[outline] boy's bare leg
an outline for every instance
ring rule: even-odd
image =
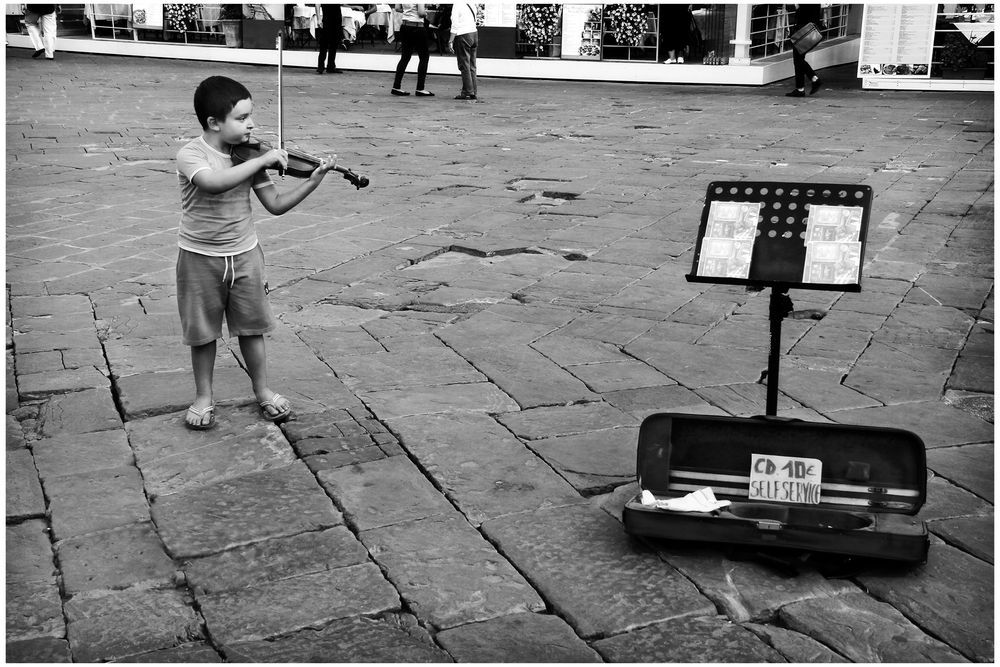
[[[258,403],[273,400],[276,394],[267,385],[267,365],[265,343],[263,335],[253,335],[249,336],[239,336],[239,345],[250,376],[254,393]],[[289,403],[283,396],[269,413],[275,414],[284,410]]]
[[[191,347],[191,355],[196,391],[196,396],[191,407],[201,411],[213,404],[213,384],[214,366],[216,355],[216,340],[204,345]],[[211,418],[210,414],[206,413],[199,417],[188,413],[187,420],[191,425],[208,424]]]

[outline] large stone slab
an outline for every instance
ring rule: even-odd
[[[106,389],[86,389],[86,390],[53,396],[44,403],[39,411],[38,430],[43,437],[50,437],[64,432],[79,433],[108,430],[122,427],[122,421],[117,411],[110,391]]]
[[[163,371],[139,373],[118,378],[117,383],[120,402],[128,420],[185,410],[194,398],[194,380],[190,370],[178,371]],[[254,399],[249,378],[244,370],[238,367],[215,368],[213,380],[213,390],[216,403],[245,402]]]
[[[356,391],[370,392],[405,387],[421,387],[482,382],[486,378],[467,361],[449,348],[432,347],[427,349],[416,348],[401,352],[385,352],[381,354],[343,357],[330,361],[330,365],[349,388]]]
[[[8,525],[5,532],[6,572],[6,583],[44,582],[51,581],[56,573],[51,542],[49,538],[49,530],[44,520],[35,519]]]
[[[994,473],[995,449],[993,443],[976,445],[966,445],[955,447],[942,447],[927,452],[927,466],[935,472],[992,503],[994,499]]]
[[[732,623],[724,617],[710,616],[697,616],[673,619],[609,638],[596,641],[592,645],[608,662],[643,663],[655,662],[702,663],[750,662],[754,663],[785,662],[785,658],[777,651],[741,625]]]
[[[125,656],[115,662],[130,663],[149,663],[164,664],[179,663],[183,664],[218,663],[224,661],[216,649],[206,642],[196,642],[134,655]]]
[[[342,523],[342,518],[306,467],[297,463],[288,467],[251,474],[155,499],[151,508],[151,513],[169,554],[176,558],[203,556],[266,539],[328,528]]]
[[[303,628],[319,626],[334,620],[363,614],[373,615],[399,607],[399,599],[394,588],[384,579],[378,567],[371,562],[305,575],[246,588],[199,597],[199,603],[209,631],[214,640],[222,644],[259,640],[286,634]]]
[[[36,440],[32,444],[35,464],[42,479],[66,475],[130,466],[134,465],[135,459],[124,429],[119,428],[114,430],[85,433],[63,433],[53,437]]]
[[[40,637],[18,641],[7,641],[6,646],[6,662],[11,663],[72,663],[72,657],[67,639],[59,637]]]
[[[654,387],[624,390],[609,392],[603,395],[606,402],[640,420],[652,414],[663,412],[679,412],[703,414],[725,414],[722,410],[712,406],[701,396],[689,389],[678,385]]]
[[[414,464],[406,456],[397,456],[358,464],[354,466],[320,471],[317,476],[321,484],[342,510],[347,521],[360,531],[441,514],[451,514],[455,509]]]
[[[927,561],[911,572],[902,573],[886,568],[882,571],[860,576],[858,581],[874,596],[889,603],[929,634],[945,642],[966,657],[975,661],[992,661],[994,657],[994,589],[986,583],[993,581],[994,567],[953,547],[935,540],[931,545]]]
[[[119,589],[133,586],[156,587],[166,587],[174,584],[178,568],[166,553],[153,525],[147,521],[127,526],[62,540],[56,546],[65,593],[70,596],[85,591]]]
[[[592,402],[588,403],[560,406],[540,407],[499,415],[497,420],[521,439],[532,440],[549,437],[579,434],[597,430],[636,425],[637,419],[604,402]]]
[[[380,419],[390,420],[413,415],[423,415],[458,412],[474,412],[495,413],[508,412],[520,409],[516,402],[492,383],[473,383],[415,389],[411,388],[404,389],[380,391],[362,394],[362,399]]]
[[[581,381],[540,353],[526,345],[506,344],[491,348],[478,348],[462,352],[489,379],[517,401],[521,408],[595,400],[599,397]]]
[[[64,393],[86,389],[95,388],[107,390],[110,386],[109,378],[93,366],[74,369],[65,369],[18,375],[18,389],[22,399],[39,399],[54,394]]]
[[[804,369],[786,364],[779,369],[779,391],[801,404],[826,414],[834,411],[879,406],[879,402],[868,396],[842,384],[843,373],[839,372]]]
[[[437,632],[436,639],[458,663],[579,663],[602,662],[601,657],[573,632],[572,628],[557,616],[540,613],[516,613],[478,623],[474,623]]]
[[[527,577],[559,615],[566,619],[581,637],[604,636],[675,618],[715,613],[714,605],[671,566],[625,534],[620,523],[599,509],[588,506],[573,506],[512,515],[484,523],[482,528],[488,538]]]
[[[129,422],[127,427],[138,466],[142,473],[148,493],[153,497],[167,495],[256,472],[289,466],[296,458],[278,426],[261,418],[257,406],[217,406],[216,428],[206,431],[193,431],[183,424],[186,411]]]
[[[929,373],[904,367],[890,370],[885,368],[858,365],[849,372],[844,380],[844,385],[887,405],[920,401],[933,401],[943,395],[945,385],[948,379],[948,373]]]
[[[780,620],[784,626],[812,637],[854,662],[962,662],[962,656],[941,642],[925,634],[892,606],[859,592],[826,599],[814,599],[788,605],[780,611]]]
[[[44,481],[45,494],[49,497],[52,530],[56,539],[60,540],[149,520],[149,508],[138,471],[133,467],[121,467],[47,478]]]
[[[543,463],[505,429],[487,415],[469,413],[414,416],[393,421],[392,426],[406,448],[419,462],[421,466],[473,524],[514,512],[578,503],[583,501],[570,485]]]
[[[636,446],[639,430],[636,426],[593,431],[585,434],[548,438],[528,442],[528,446],[537,453],[580,492],[588,494],[601,492],[636,478]]]
[[[962,517],[958,518],[932,522],[928,527],[934,534],[960,549],[993,565],[995,558],[995,536],[994,531],[995,519],[992,513],[988,516]]]
[[[333,622],[321,629],[308,628],[287,636],[263,641],[237,642],[225,645],[224,650],[229,661],[271,663],[282,662],[305,663],[358,663],[363,662],[386,663],[445,663],[450,661],[449,655],[436,646],[425,630],[420,627],[413,616],[406,614],[383,614],[375,618],[357,616]]]
[[[957,309],[941,306],[918,305],[903,303],[892,312],[882,329],[876,335],[876,340],[886,343],[899,343],[958,349],[964,344],[965,339],[975,320],[967,314]]]
[[[624,351],[650,365],[685,387],[694,388],[734,383],[757,382],[767,365],[767,352],[734,354],[730,348],[665,341],[650,335],[644,335],[626,345]]]
[[[819,642],[803,634],[777,626],[751,623],[747,623],[742,626],[755,633],[792,663],[842,663],[848,661]]]
[[[45,516],[46,505],[31,451],[26,449],[6,450],[5,489],[6,516],[8,520],[13,520],[36,516]]]
[[[188,585],[199,595],[215,593],[313,573],[351,566],[368,561],[368,552],[346,526],[336,526],[327,530],[309,532],[285,538],[276,538],[237,548],[216,555],[188,560],[182,564]]]
[[[203,639],[201,621],[194,609],[190,597],[178,590],[149,590],[134,588],[128,590],[75,596],[66,602],[67,634],[75,660],[91,662],[105,661]]]
[[[10,642],[42,637],[61,637],[65,635],[65,623],[62,603],[56,578],[52,576],[46,581],[34,581],[13,583],[7,582],[5,587],[6,621],[5,641]]]
[[[421,621],[437,628],[446,628],[522,611],[536,611],[544,608],[544,603],[524,578],[462,517],[453,513],[449,516],[434,516],[426,519],[401,523],[362,532],[361,539],[412,610]]]
[[[720,612],[735,622],[770,621],[784,605],[815,598],[827,598],[856,591],[856,587],[847,582],[826,578],[814,570],[801,570],[796,577],[784,576],[783,572],[749,561],[739,561],[727,559],[719,548],[696,545],[672,545],[662,549],[659,554],[695,584],[701,592],[712,600]]]
[[[924,442],[928,449],[951,445],[989,442],[993,440],[993,425],[967,412],[938,401],[928,401],[915,403],[841,411],[830,416],[840,423],[901,428],[915,432]]]

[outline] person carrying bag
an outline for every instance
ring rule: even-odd
[[[790,10],[794,12],[795,22],[795,27],[789,39],[792,44],[792,53],[795,75],[795,89],[785,95],[791,97],[804,97],[806,77],[810,80],[810,95],[815,94],[823,83],[806,60],[806,53],[818,44],[822,37],[817,27],[821,24],[821,8],[819,4],[794,4]]]

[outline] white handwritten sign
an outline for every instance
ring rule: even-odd
[[[752,454],[749,494],[749,499],[806,504],[819,504],[821,495],[822,461],[818,459],[769,455]]]

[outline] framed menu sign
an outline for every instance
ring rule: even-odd
[[[865,4],[863,12],[858,69],[858,77],[888,77],[929,78],[935,30],[936,4]]]
[[[872,195],[870,186],[855,185],[764,182],[713,182],[708,187],[689,281],[790,287],[860,292],[860,281]]]

